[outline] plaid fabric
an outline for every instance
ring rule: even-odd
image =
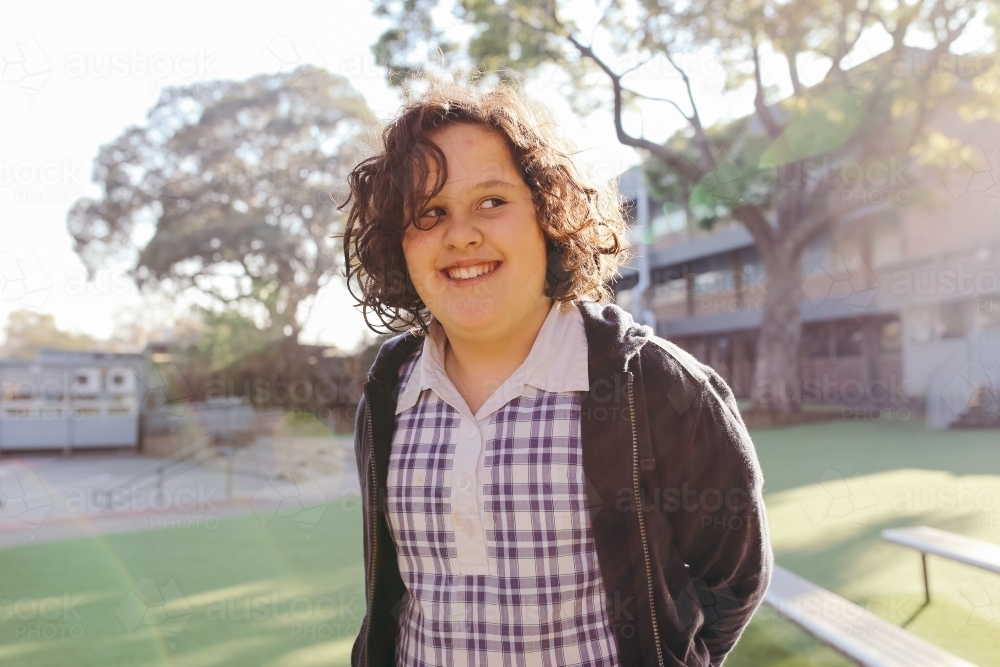
[[[605,667],[617,664],[617,651],[608,623],[604,593],[587,509],[580,436],[580,392],[547,392],[526,384],[521,393],[490,415],[485,429],[483,473],[476,500],[488,562],[485,574],[463,574],[456,542],[456,529],[475,537],[477,531],[463,524],[462,511],[453,507],[452,464],[459,436],[460,413],[429,388],[422,391],[414,406],[397,414],[388,474],[387,517],[397,551],[401,575],[408,591],[399,617],[400,629],[396,647],[397,665],[509,666],[524,665]],[[400,369],[401,392],[421,355],[421,345]]]

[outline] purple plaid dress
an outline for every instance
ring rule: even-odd
[[[581,391],[550,391],[538,387],[581,386],[579,379],[566,383],[566,362],[586,366],[586,341],[578,309],[562,312],[553,307],[525,363],[473,416],[443,370],[443,329],[436,329],[400,368],[400,391],[388,478],[387,503],[389,525],[397,550],[400,573],[408,591],[399,615],[397,665],[509,666],[522,665],[609,667],[617,664],[617,649],[609,627],[604,591],[593,541],[582,465],[580,423]]]

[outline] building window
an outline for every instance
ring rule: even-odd
[[[628,312],[634,312],[635,300],[635,293],[636,291],[633,287],[628,289],[620,290],[615,293],[615,299],[617,304],[624,310]]]
[[[766,274],[762,260],[756,247],[751,247],[744,250],[742,255],[743,265],[742,269],[743,275],[742,280],[744,286],[765,284]]]
[[[834,242],[835,254],[839,256],[844,265],[835,268],[851,273],[860,268],[864,251],[865,242],[864,233],[861,229],[853,229],[841,228],[834,232]]]
[[[862,356],[863,352],[864,334],[860,323],[852,321],[842,321],[837,323],[835,331],[836,341],[836,357],[838,358]]]
[[[13,386],[4,384],[4,398],[7,400],[28,400],[34,398],[36,394],[34,384],[27,381],[20,381],[13,384]]]
[[[942,340],[960,338],[967,336],[969,332],[971,321],[970,312],[973,301],[956,301],[952,302],[940,302],[939,307],[938,327],[939,335]]]
[[[686,300],[686,281],[682,278],[671,280],[672,281],[655,284],[652,289],[652,298],[654,306],[667,305],[682,303]]]
[[[872,231],[872,262],[874,267],[881,267],[899,262],[903,257],[903,241],[897,218],[878,220],[874,225]]]
[[[1000,328],[1000,296],[994,296],[981,298],[977,300],[977,310],[978,328],[981,330]]]
[[[922,305],[909,309],[906,313],[906,329],[908,341],[912,344],[925,344],[931,342],[933,336],[932,315],[931,308],[927,305]]]
[[[653,218],[650,223],[653,231],[653,238],[657,240],[674,233],[682,233],[686,231],[688,226],[687,219],[686,210],[678,207],[676,204],[667,203],[663,205],[663,212]]]
[[[801,343],[801,347],[804,357],[812,359],[826,359],[830,357],[830,330],[826,323],[816,323],[818,324],[804,326]]]
[[[724,277],[724,273],[720,271],[711,271],[709,272],[697,274],[695,278],[695,293],[700,295],[717,294],[723,291]]]
[[[893,320],[882,324],[879,334],[879,347],[881,352],[899,352],[902,345],[902,330],[901,323],[897,320]]]

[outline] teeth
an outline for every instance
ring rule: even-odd
[[[494,267],[494,263],[484,263],[466,267],[455,267],[447,270],[448,275],[453,279],[459,280],[470,279],[492,271]]]

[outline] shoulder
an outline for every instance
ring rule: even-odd
[[[676,414],[699,422],[698,427],[702,432],[708,430],[720,434],[722,442],[746,441],[750,440],[731,389],[718,372],[675,344],[657,336],[650,336],[640,354],[644,385],[650,405],[657,405]]]
[[[674,343],[658,336],[650,335],[642,351],[642,359],[644,363],[648,361],[653,367],[687,382],[697,385],[703,386],[710,382],[712,375],[717,373],[711,367],[698,361],[695,357]]]
[[[388,339],[382,344],[376,357],[368,373],[368,382],[374,381],[390,388],[394,387],[398,381],[400,368],[414,353],[420,346],[425,338],[411,330]]]

